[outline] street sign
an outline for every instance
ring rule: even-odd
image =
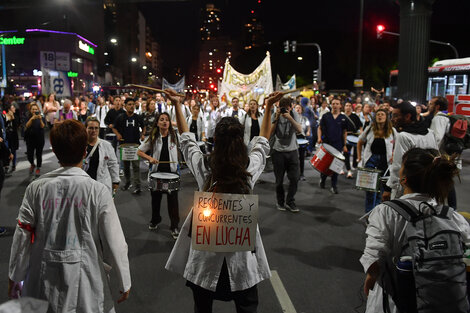
[[[53,51],[40,51],[40,62],[41,68],[52,69],[54,70],[55,68],[55,52]]]
[[[59,71],[69,71],[70,69],[70,53],[64,52],[56,52],[55,55],[55,69]]]
[[[354,87],[358,88],[362,88],[363,86],[363,79],[354,79]]]

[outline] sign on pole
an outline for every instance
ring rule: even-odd
[[[358,88],[362,88],[363,86],[363,79],[354,79],[354,87]]]
[[[247,194],[228,194],[205,192],[195,192],[193,209],[192,228],[191,239],[192,237],[192,247],[197,250],[218,252],[253,251],[255,247],[258,211],[258,196]]]

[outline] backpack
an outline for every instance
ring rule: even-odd
[[[461,154],[464,149],[470,148],[470,122],[469,118],[463,115],[447,115],[450,121],[450,128],[448,133],[446,133],[444,137],[443,150],[450,155],[456,153]]]
[[[391,295],[400,313],[466,313],[470,311],[467,295],[466,266],[463,260],[465,250],[463,240],[456,224],[452,219],[453,209],[447,206],[432,206],[426,202],[422,202],[420,206],[428,206],[432,213],[424,213],[417,209],[411,204],[403,200],[394,200],[385,202],[408,222],[405,231],[405,241],[401,249],[400,259],[393,261],[391,277],[393,290]],[[441,207],[440,213],[435,209]],[[409,266],[405,266],[408,260]]]

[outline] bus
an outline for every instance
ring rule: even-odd
[[[426,99],[428,101],[435,96],[442,96],[447,98],[449,102],[449,113],[460,114],[470,116],[470,86],[469,82],[470,74],[470,57],[465,58],[451,59],[438,61],[428,68],[428,81]],[[393,97],[394,93],[396,96],[397,87],[398,70],[392,70],[390,73],[389,87],[388,94]]]

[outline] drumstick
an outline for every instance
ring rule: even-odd
[[[141,85],[134,84],[130,84],[130,86],[138,87],[139,88],[146,89],[158,92],[167,94],[167,92],[163,90],[151,87],[149,87]],[[181,97],[185,97],[187,95],[178,93],[177,95]]]
[[[157,165],[158,164],[171,164],[175,163],[186,164],[186,162],[182,161],[183,162],[171,161],[158,161]]]
[[[282,91],[282,92],[284,95],[295,92],[301,90],[305,89],[303,88],[308,88],[313,86],[313,84],[311,84],[298,88],[290,90]]]

